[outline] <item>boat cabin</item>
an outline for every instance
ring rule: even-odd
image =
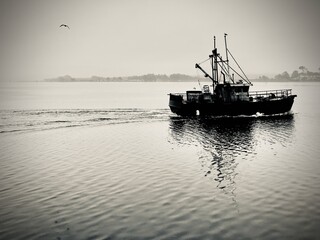
[[[217,101],[228,103],[230,102],[245,101],[249,101],[249,89],[250,85],[248,84],[238,83],[234,84],[230,83],[225,83],[227,84],[217,84],[214,91],[215,99],[216,97]]]

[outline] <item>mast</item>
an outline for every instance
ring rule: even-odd
[[[230,79],[230,70],[228,56],[227,40],[226,38],[227,34],[225,32],[224,36],[225,44],[226,56],[227,70],[228,72],[227,73]]]
[[[200,64],[195,63],[195,68],[197,68],[201,70],[204,74],[206,78],[207,77],[211,79],[213,83],[213,90],[216,84],[217,86],[218,82],[217,67],[217,57],[216,40],[214,35],[214,48],[211,55],[209,55],[209,59],[211,59],[212,76],[205,71],[200,65]]]
[[[212,72],[213,84],[213,88],[214,90],[214,85],[217,80],[215,74],[215,65],[214,56],[214,52],[216,48],[216,39],[214,35],[214,47],[212,51],[212,55],[208,56],[211,57],[211,64]]]
[[[216,84],[218,84],[218,80],[219,80],[218,72],[217,57],[217,53],[216,42],[216,38],[214,35],[214,51],[213,49],[214,61],[215,65],[214,68],[215,72],[215,76]]]

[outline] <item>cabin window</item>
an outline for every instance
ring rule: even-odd
[[[187,99],[188,101],[197,102],[199,101],[200,95],[202,95],[202,92],[200,91],[187,91]]]

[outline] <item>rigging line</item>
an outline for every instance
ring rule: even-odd
[[[197,76],[195,77],[200,78],[202,77],[202,71],[200,74],[200,71],[197,67],[196,70],[196,74]]]
[[[210,58],[209,56],[209,58],[197,64],[200,65],[209,60]]]
[[[198,80],[198,85],[199,83],[200,91],[202,89],[199,79]]]
[[[239,68],[245,77],[246,77],[248,83],[249,82],[251,84],[250,80],[248,78],[238,63],[229,50],[230,49],[227,49],[229,53]]]
[[[245,79],[242,75],[241,75],[234,69],[230,66],[229,66],[240,78],[252,86],[252,82],[251,84],[250,80]]]
[[[198,83],[201,91],[201,84],[199,79],[201,78],[199,73],[199,69],[197,68],[196,67],[196,72],[198,80]]]
[[[249,84],[252,85],[252,84],[249,80],[249,82],[241,75],[234,69],[230,66],[229,65],[230,69],[231,69],[243,80]],[[228,74],[227,70],[224,65],[223,65],[219,63],[218,64],[225,74],[226,75],[231,79],[229,74]]]
[[[219,65],[221,69],[224,73],[225,74],[228,76],[229,76],[226,70],[224,65],[220,63],[217,64]]]
[[[230,73],[228,72],[224,64],[222,62],[221,66],[219,62],[218,63],[220,67],[229,78],[230,80],[231,78]],[[221,61],[223,62],[222,57],[220,56],[218,56]]]
[[[196,76],[199,80],[200,77],[199,70],[200,69],[196,68]]]
[[[223,70],[224,75],[228,76],[230,81],[230,78],[233,83],[234,83],[234,82],[231,78],[227,71],[227,70],[225,66],[219,63],[217,64],[220,66],[221,70]]]

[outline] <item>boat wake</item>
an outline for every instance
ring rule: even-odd
[[[110,109],[92,110],[88,109],[82,110],[77,109],[73,110],[23,110],[19,111],[13,110],[6,110],[0,111],[0,134],[17,132],[36,131],[47,130],[61,128],[88,126],[94,126],[114,124],[121,124],[137,122],[141,122],[160,121],[168,119],[169,111],[168,109],[158,109],[154,110],[146,109]]]

